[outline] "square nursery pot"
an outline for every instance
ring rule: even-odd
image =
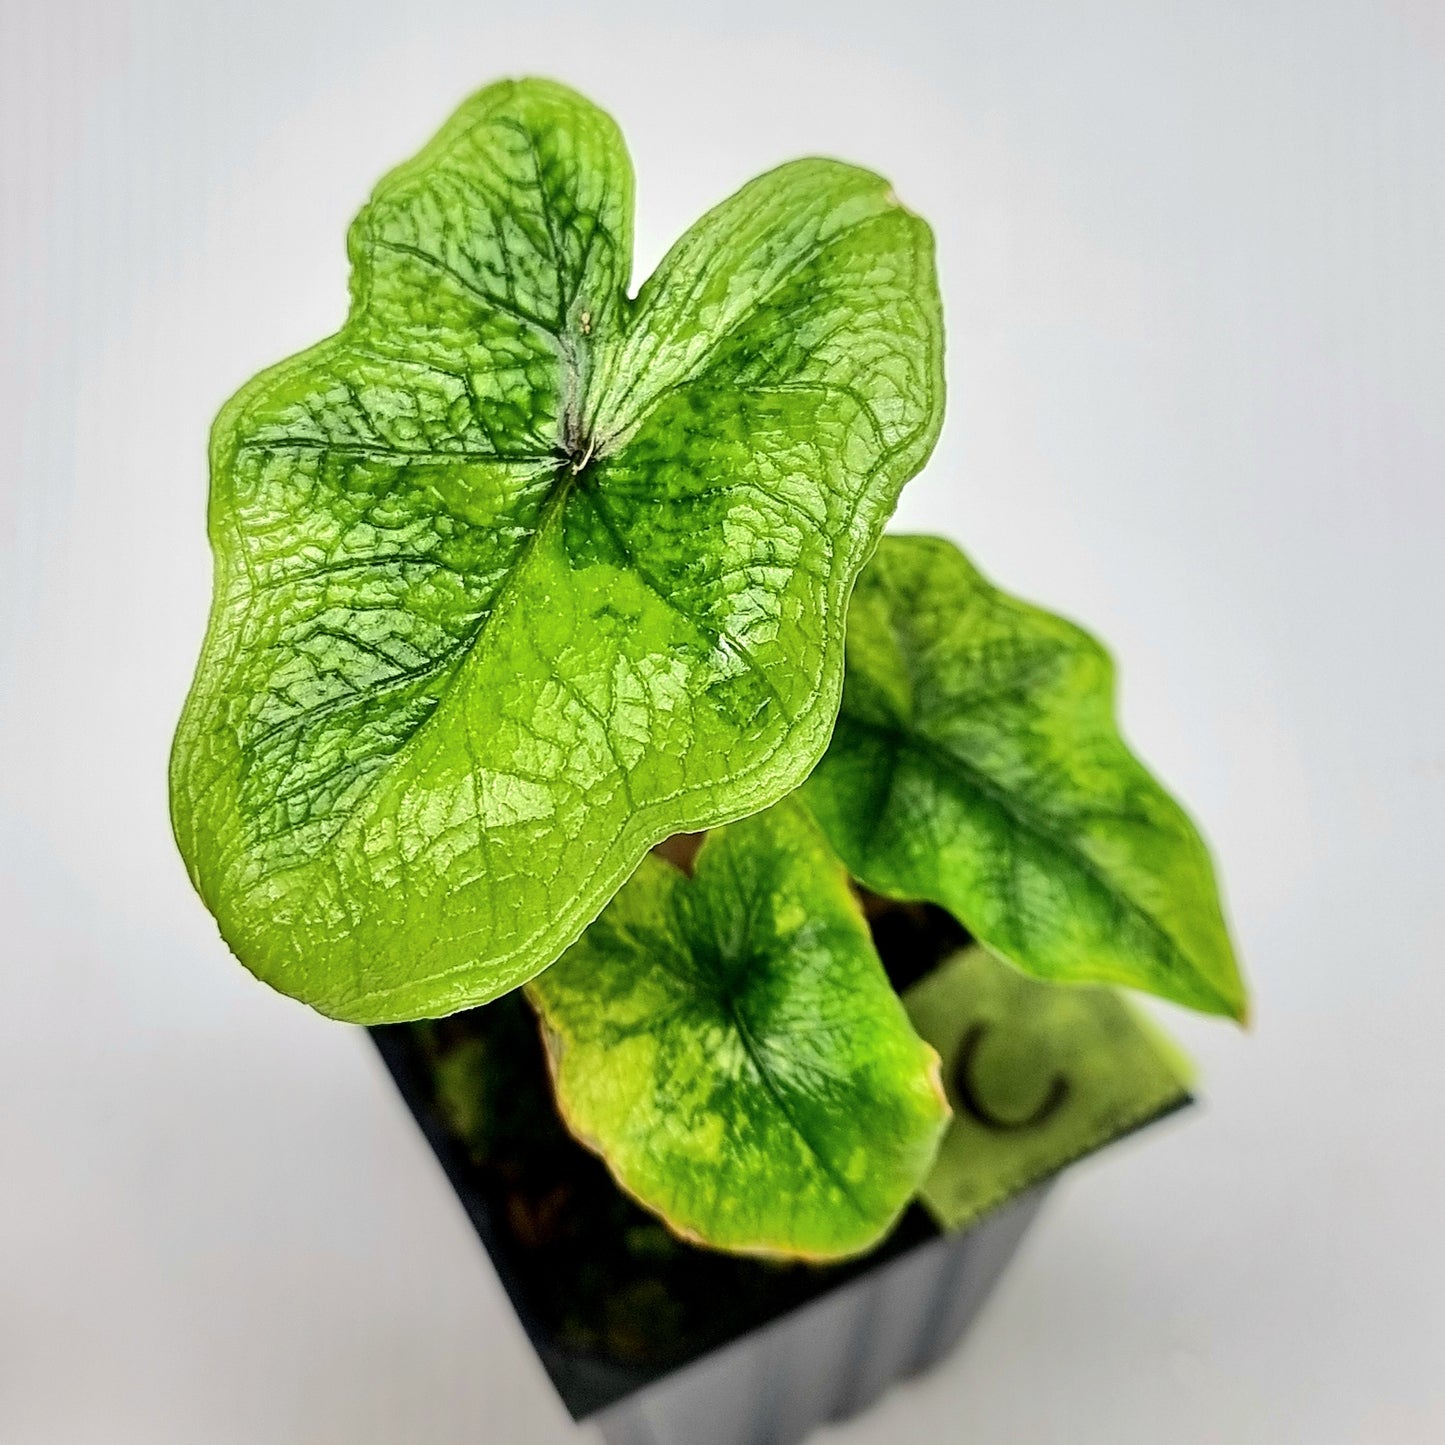
[[[514,993],[486,1007],[440,1020],[372,1028],[372,1039],[479,1234],[524,1329],[573,1419],[595,1421],[610,1445],[793,1445],[823,1422],[844,1419],[866,1408],[893,1382],[924,1370],[953,1348],[982,1305],[1042,1204],[1050,1175],[1067,1159],[1038,1156],[964,1228],[944,1233],[923,1206],[912,1204],[883,1243],[861,1259],[825,1266],[752,1260],[700,1249],[679,1240],[616,1187],[600,1160],[573,1140],[556,1116],[539,1035],[528,1005]],[[880,953],[900,991],[923,980],[967,938],[937,909],[891,909],[872,922]],[[1071,1158],[1129,1130],[1119,1126],[1071,1151]],[[987,1127],[1027,1136],[1031,1120]]]

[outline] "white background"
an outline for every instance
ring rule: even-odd
[[[1189,803],[1216,847],[1258,1007],[1254,1032],[1174,1019],[1205,1069],[1207,1105],[1073,1172],[960,1355],[829,1440],[1427,1445],[1445,1439],[1445,645],[1445,7],[1436,0],[1112,0],[558,5],[316,0],[240,4],[0,2],[0,1440],[21,1445],[564,1442],[576,1437],[525,1344],[467,1224],[362,1036],[268,993],[231,961],[183,876],[165,820],[165,757],[207,607],[204,436],[217,405],[254,370],[335,328],[345,307],[344,227],[377,175],[420,145],[466,92],[501,73],[547,72],[585,89],[623,123],[640,172],[640,273],[696,214],[757,171],[799,153],[826,151],[882,169],[936,228],[948,310],[950,412],[934,462],[907,492],[898,524],[954,536],[1004,584],[1088,622],[1118,652],[1129,735]]]

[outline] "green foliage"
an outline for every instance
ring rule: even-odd
[[[489,1000],[533,976],[573,941],[656,841],[756,812],[799,784],[823,752],[837,710],[846,601],[905,480],[924,462],[942,420],[941,326],[929,231],[875,175],[829,160],[798,161],[760,177],[699,221],[631,301],[632,171],[614,122],[578,96],[549,82],[495,84],[468,100],[428,147],[381,182],[351,229],[352,307],[340,333],[256,378],[226,406],[212,431],[210,529],[217,573],[210,628],[172,756],[172,819],[193,878],[237,956],[265,981],[333,1016],[367,1022],[437,1015]]]
[[[1119,1001],[1100,989],[1050,989],[974,950],[924,980],[907,997],[917,1028],[943,1052],[960,1115],[930,1176],[948,1112],[934,1054],[889,986],[847,873],[882,895],[942,905],[999,956],[1049,981],[1125,983],[1210,1012],[1243,1016],[1244,997],[1203,843],[1117,735],[1108,656],[1078,628],[997,592],[947,542],[905,537],[878,540],[903,484],[925,461],[942,420],[942,328],[929,231],[876,175],[830,160],[799,160],[760,177],[698,221],[630,298],[633,172],[614,122],[561,85],[521,80],[479,91],[417,156],[384,178],[351,227],[352,307],[339,333],[256,377],[225,406],[212,431],[210,533],[216,564],[212,617],[171,760],[173,825],[194,880],[240,960],[265,981],[331,1015],[366,1023],[442,1016],[524,985],[541,1017],[563,1118],[629,1192],[686,1237],[723,1250],[831,1260],[870,1248],[918,1190],[950,1226],[1182,1098],[1182,1081]],[[470,1144],[508,1123],[507,1073],[481,1044],[438,1065],[439,1099]],[[709,829],[692,877],[647,850],[670,835]]]
[[[935,1165],[921,1191],[922,1200],[944,1228],[964,1228],[988,1210],[1096,1148],[1188,1102],[1189,1067],[1155,1029],[1111,990],[1093,987],[1057,987],[1034,981],[976,946],[959,953],[913,987],[904,1000],[917,1031],[940,1051],[945,1083],[954,1112]]]
[[[1246,999],[1221,913],[1208,853],[1188,818],[1123,744],[1113,715],[1113,670],[1104,649],[1075,626],[999,592],[950,543],[926,537],[887,537],[860,581],[849,616],[846,685],[834,738],[803,793],[851,872],[870,888],[891,897],[928,900],[947,908],[992,951],[1046,980],[1110,982],[1143,989],[1203,1011],[1243,1018]]]
[[[845,874],[805,809],[789,802],[707,835],[691,880],[671,864],[650,856],[579,942],[528,988],[543,1018],[561,1112],[576,1135],[603,1154],[620,1185],[688,1237],[739,1252],[830,1258],[863,1251],[882,1236],[928,1172],[947,1113],[938,1082],[937,1057],[914,1033],[879,961]]]

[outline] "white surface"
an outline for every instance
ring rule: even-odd
[[[219,402],[255,369],[334,328],[345,306],[344,226],[378,173],[417,147],[465,92],[498,74],[540,70],[577,83],[620,117],[639,165],[641,268],[705,206],[779,159],[820,149],[874,165],[936,226],[949,315],[951,411],[935,461],[905,498],[900,524],[954,535],[1003,583],[1091,623],[1118,651],[1130,735],[1187,799],[1216,845],[1258,1004],[1254,1033],[1180,1021],[1205,1070],[1209,1107],[1075,1171],[960,1357],[831,1439],[1413,1445],[1445,1440],[1445,888],[1445,646],[1445,14],[1437,0],[877,4],[614,5],[321,3],[0,3],[0,952],[0,1439],[31,1445],[568,1441],[573,1437],[439,1173],[361,1038],[265,991],[228,959],[172,852],[163,797],[167,743],[198,645],[210,581],[202,532],[205,430]]]

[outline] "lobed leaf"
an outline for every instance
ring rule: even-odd
[[[760,178],[700,221],[630,301],[633,173],[616,125],[577,94],[545,81],[494,84],[467,101],[428,147],[382,181],[351,229],[352,308],[339,334],[256,378],[224,408],[212,433],[210,531],[217,566],[211,624],[171,759],[173,825],[194,880],[242,963],[274,986],[336,1016],[367,1023],[441,1014],[487,1001],[544,969],[595,915],[654,842],[762,809],[797,785],[821,755],[837,708],[846,599],[904,483],[930,451],[941,418],[941,327],[929,232],[874,175],[828,160],[799,161]]]
[[[805,810],[789,801],[707,835],[692,878],[651,855],[582,938],[527,989],[543,1020],[560,1111],[574,1133],[603,1156],[619,1183],[684,1236],[722,1250],[823,1259],[860,1252],[882,1237],[929,1169],[947,1113],[937,1078],[937,1057],[915,1035],[887,979],[843,870]]]
[[[1123,744],[1113,715],[1113,670],[1104,650],[1080,628],[1005,595],[987,582],[953,545],[935,538],[889,536],[860,580],[849,616],[846,683],[838,723],[826,756],[806,785],[805,797],[843,860],[864,885],[888,896],[931,901],[949,910],[992,951],[1045,980],[1111,982],[1138,988],[1207,1012],[1244,1017],[1246,1002],[1206,849],[1187,816]]]

